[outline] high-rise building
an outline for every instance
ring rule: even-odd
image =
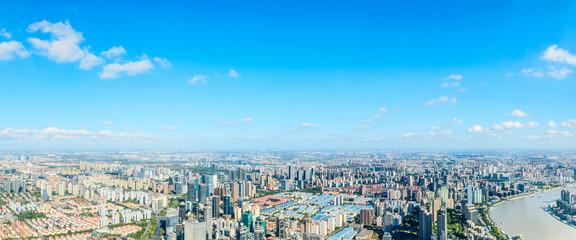
[[[198,201],[203,204],[205,204],[207,203],[207,199],[209,196],[209,186],[206,184],[199,184],[199,189],[198,193],[199,197]]]
[[[184,240],[206,240],[207,230],[207,226],[206,222],[199,222],[196,220],[189,220],[184,222]]]
[[[247,228],[251,230],[252,229],[253,215],[251,210],[248,211],[242,214],[242,218],[241,218],[243,225],[247,227]]]
[[[284,217],[277,217],[276,224],[276,237],[277,237],[281,239],[286,239],[288,234],[287,229],[288,231],[288,220],[283,218]]]
[[[437,229],[437,239],[440,240],[447,240],[448,235],[447,224],[447,214],[445,209],[443,209],[438,212]]]
[[[180,203],[178,207],[178,222],[181,223],[185,221],[186,219],[186,206],[185,202],[180,202]]]
[[[184,187],[182,182],[176,182],[175,185],[175,194],[178,195],[182,195],[183,193],[183,189],[184,191],[183,187]]]
[[[220,200],[219,196],[213,196],[212,199],[212,218],[217,219],[219,217],[220,209],[219,204],[220,206]]]
[[[374,211],[373,209],[369,209],[363,208],[365,209],[361,209],[360,214],[360,224],[367,225],[372,225],[373,223],[374,215]]]
[[[188,182],[187,185],[188,189],[187,194],[187,200],[191,202],[195,202],[197,198],[197,195],[196,182],[194,181],[190,182]]]
[[[290,180],[294,180],[296,177],[296,172],[297,170],[295,166],[289,166],[289,170],[288,168],[289,172],[289,178]]]
[[[433,226],[433,215],[429,213],[425,207],[420,207],[419,216],[419,240],[431,240],[432,236]]]
[[[232,202],[236,202],[238,200],[239,196],[239,186],[237,182],[234,182],[231,187],[231,194]]]
[[[231,215],[233,214],[233,210],[231,202],[231,197],[229,195],[225,195],[223,198],[223,214],[226,215]]]

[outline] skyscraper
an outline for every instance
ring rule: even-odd
[[[431,240],[432,236],[433,224],[432,218],[433,218],[432,214],[431,214],[427,211],[425,207],[420,207],[419,216],[419,240]]]
[[[184,240],[204,240],[206,239],[207,231],[207,226],[206,222],[199,222],[196,220],[189,220],[184,222]]]
[[[198,201],[203,204],[205,204],[207,203],[207,199],[209,195],[209,189],[208,191],[209,186],[205,184],[199,184],[199,197]]]
[[[229,195],[225,195],[223,198],[223,214],[226,215],[231,215],[233,214],[233,210],[231,202],[231,197]]]
[[[195,202],[197,197],[197,192],[196,185],[195,181],[192,181],[187,183],[188,190],[187,195],[187,200],[191,202]]]
[[[219,216],[220,209],[219,204],[220,206],[220,200],[219,196],[213,196],[212,199],[212,218],[217,219]]]
[[[437,239],[440,240],[447,240],[448,231],[447,228],[447,216],[446,211],[445,209],[441,209],[438,213],[437,228]]]

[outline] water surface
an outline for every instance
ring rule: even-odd
[[[495,222],[504,232],[510,236],[514,236],[521,233],[529,240],[576,240],[576,228],[571,227],[557,220],[541,208],[542,207],[554,202],[560,198],[560,193],[561,189],[556,189],[551,191],[531,196],[513,200],[503,203],[497,206],[492,210],[490,215]],[[565,188],[576,194],[576,185]]]

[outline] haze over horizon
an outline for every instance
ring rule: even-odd
[[[82,2],[72,1],[44,2],[0,0],[0,110],[0,150],[132,150],[226,150],[398,149],[499,150],[573,150],[576,145],[576,73],[576,3],[569,1],[534,2],[520,1],[453,2],[446,4],[431,2],[389,3],[370,1],[354,4],[342,1],[319,2],[299,1],[199,2],[177,1],[138,4],[114,1]]]

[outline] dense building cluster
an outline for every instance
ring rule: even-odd
[[[462,239],[486,240],[503,238],[504,234],[491,221],[488,213],[491,207],[503,200],[572,182],[574,177],[573,155],[566,154],[504,153],[481,154],[424,152],[273,152],[251,153],[195,153],[127,152],[120,153],[79,152],[75,153],[0,153],[0,238],[94,239],[117,238],[187,240],[242,240],[281,239],[304,240],[399,239],[433,240]],[[564,190],[556,205],[567,217],[576,214],[574,195]]]

